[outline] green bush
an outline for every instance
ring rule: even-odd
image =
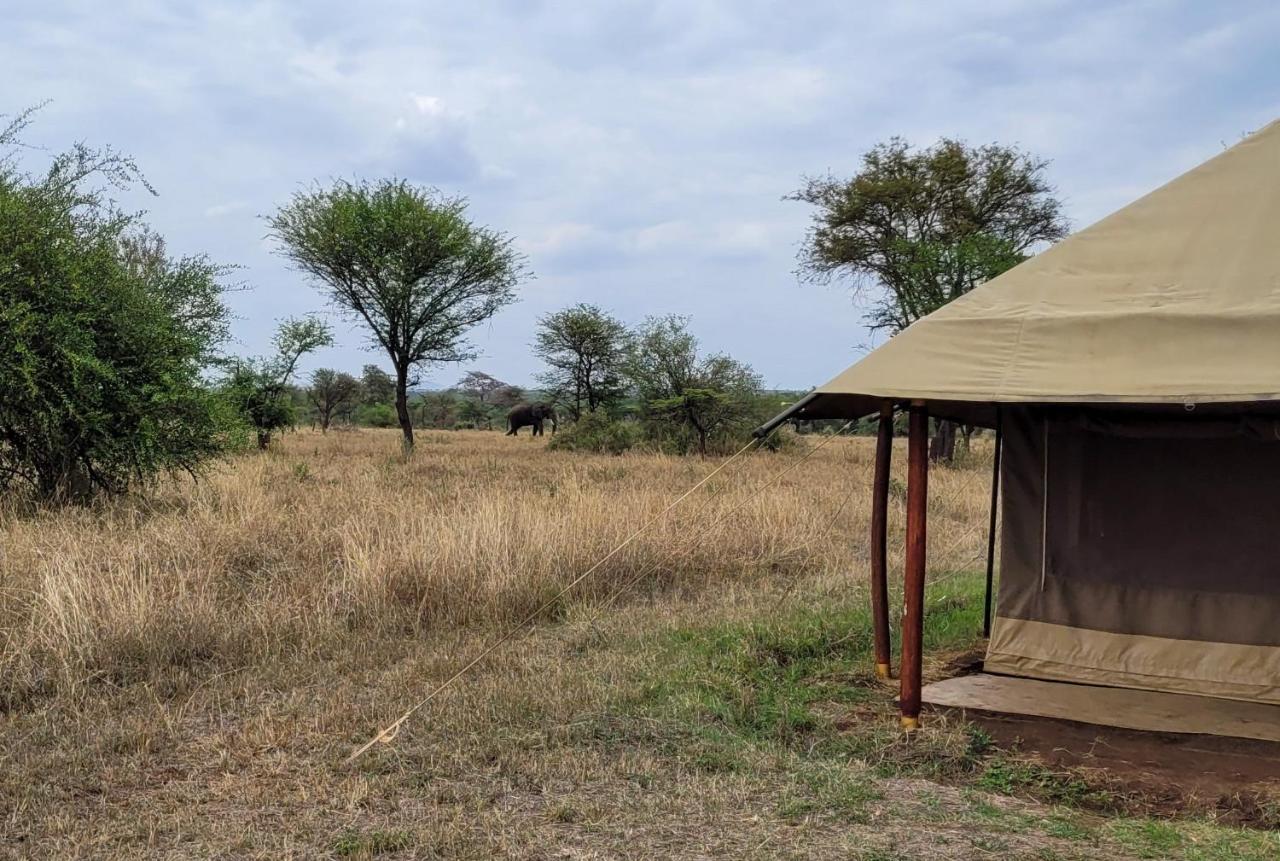
[[[363,406],[357,413],[357,422],[362,425],[378,428],[388,428],[398,426],[398,419],[394,407],[384,402]]]
[[[617,455],[632,448],[641,443],[642,435],[640,427],[634,423],[612,420],[602,412],[584,413],[578,420],[554,436],[548,447],[557,450],[597,452]]]
[[[148,483],[161,473],[194,472],[222,450],[223,406],[205,382],[205,374],[227,333],[228,312],[222,300],[222,269],[201,256],[174,258],[137,217],[118,210],[103,189],[142,182],[133,162],[108,150],[96,151],[81,145],[55,158],[45,174],[26,174],[17,168],[18,136],[31,114],[27,111],[0,132],[0,492],[21,491],[48,502],[86,502],[98,492],[118,493]]]

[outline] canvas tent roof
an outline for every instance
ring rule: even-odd
[[[798,418],[854,417],[873,413],[884,398],[929,400],[931,413],[990,425],[996,403],[1144,404],[1242,404],[1280,410],[1280,120],[1160,188],[925,317],[821,387],[794,413]]]

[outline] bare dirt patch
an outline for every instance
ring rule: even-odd
[[[988,731],[1000,746],[1016,754],[1034,758],[1051,768],[1070,769],[1120,799],[1126,811],[1147,815],[1169,816],[1190,813],[1208,813],[1223,821],[1267,828],[1280,826],[1280,743],[1199,735],[1143,732],[1048,719],[967,711],[968,718]]]

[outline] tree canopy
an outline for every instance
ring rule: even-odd
[[[456,386],[459,391],[473,397],[483,405],[501,390],[509,388],[508,384],[486,373],[478,371],[471,371],[466,373]]]
[[[18,167],[19,135],[32,116],[29,110],[0,131],[0,393],[0,488],[21,484],[48,501],[85,501],[98,491],[121,492],[167,471],[196,472],[204,461],[220,451],[224,416],[215,394],[203,384],[203,373],[227,335],[228,313],[222,301],[224,269],[202,256],[170,258],[161,239],[148,231],[137,216],[121,212],[111,203],[106,190],[145,183],[133,161],[110,150],[79,145],[57,157],[43,174],[27,174]]]
[[[869,301],[869,325],[893,334],[1025,259],[1039,245],[1059,240],[1069,231],[1061,206],[1046,178],[1047,162],[1012,147],[993,145],[974,147],[947,138],[924,150],[914,150],[899,137],[874,147],[863,156],[861,170],[848,181],[831,176],[810,179],[790,198],[811,204],[817,209],[799,257],[801,277],[815,282],[846,280],[858,297]]]
[[[362,369],[360,379],[364,401],[367,405],[383,404],[391,401],[395,394],[395,381],[383,370],[374,364],[365,364]]]
[[[516,299],[514,289],[526,274],[523,258],[516,252],[509,237],[468,220],[465,200],[414,186],[401,178],[374,182],[337,181],[332,187],[300,192],[268,222],[287,259],[325,288],[332,302],[366,325],[371,342],[387,352],[395,372],[397,413],[406,452],[413,446],[413,423],[407,400],[412,371],[430,363],[465,361],[476,356],[466,337],[470,330]]]
[[[309,401],[315,409],[323,433],[327,431],[335,414],[343,405],[349,405],[358,399],[361,392],[361,382],[350,374],[327,368],[322,368],[313,372],[306,394]]]
[[[295,414],[289,386],[301,356],[333,343],[331,330],[323,321],[313,318],[290,319],[281,322],[273,341],[276,351],[272,357],[236,360],[225,386],[226,393],[243,418],[255,430],[258,448],[266,449],[274,433],[294,424]]]
[[[993,144],[975,147],[947,138],[924,150],[913,150],[903,139],[894,138],[874,147],[863,156],[861,170],[848,181],[831,176],[810,179],[791,198],[816,206],[811,227],[800,253],[800,277],[822,284],[841,279],[850,285],[856,298],[869,304],[869,327],[894,334],[1027,258],[1038,246],[1062,239],[1069,227],[1046,176],[1047,162],[1013,147]],[[938,422],[931,457],[950,462],[955,442],[954,429],[949,422]]]
[[[534,344],[534,353],[546,363],[549,369],[538,376],[554,400],[566,405],[575,421],[585,411],[592,412],[617,401],[625,391],[624,370],[629,339],[628,329],[622,322],[594,305],[580,304],[540,317]]]
[[[639,327],[629,352],[627,371],[647,419],[693,435],[699,451],[705,455],[710,438],[741,426],[750,420],[755,402],[761,394],[762,380],[749,366],[722,354],[699,356],[697,339],[688,331],[686,318],[667,316],[648,319]]]

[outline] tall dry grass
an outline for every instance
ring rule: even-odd
[[[400,460],[395,432],[293,433],[271,452],[236,459],[198,482],[180,481],[145,499],[117,499],[89,509],[28,513],[0,510],[0,699],[12,709],[40,697],[72,697],[102,682],[125,684],[174,672],[199,677],[227,668],[291,657],[322,657],[338,640],[412,636],[451,626],[504,625],[533,610],[720,463],[657,455],[591,456],[547,451],[541,441],[482,432],[425,433],[411,461]],[[872,442],[838,438],[815,453],[816,436],[786,454],[755,453],[736,462],[553,607],[598,601],[638,577],[621,600],[653,590],[705,590],[767,574],[773,578],[865,570]],[[985,546],[986,470],[979,466],[936,470],[931,477],[930,568],[939,573],[978,566]],[[900,568],[902,484],[895,480],[891,514],[893,565]],[[790,467],[795,467],[763,493],[757,488]],[[894,475],[906,475],[899,450]]]

